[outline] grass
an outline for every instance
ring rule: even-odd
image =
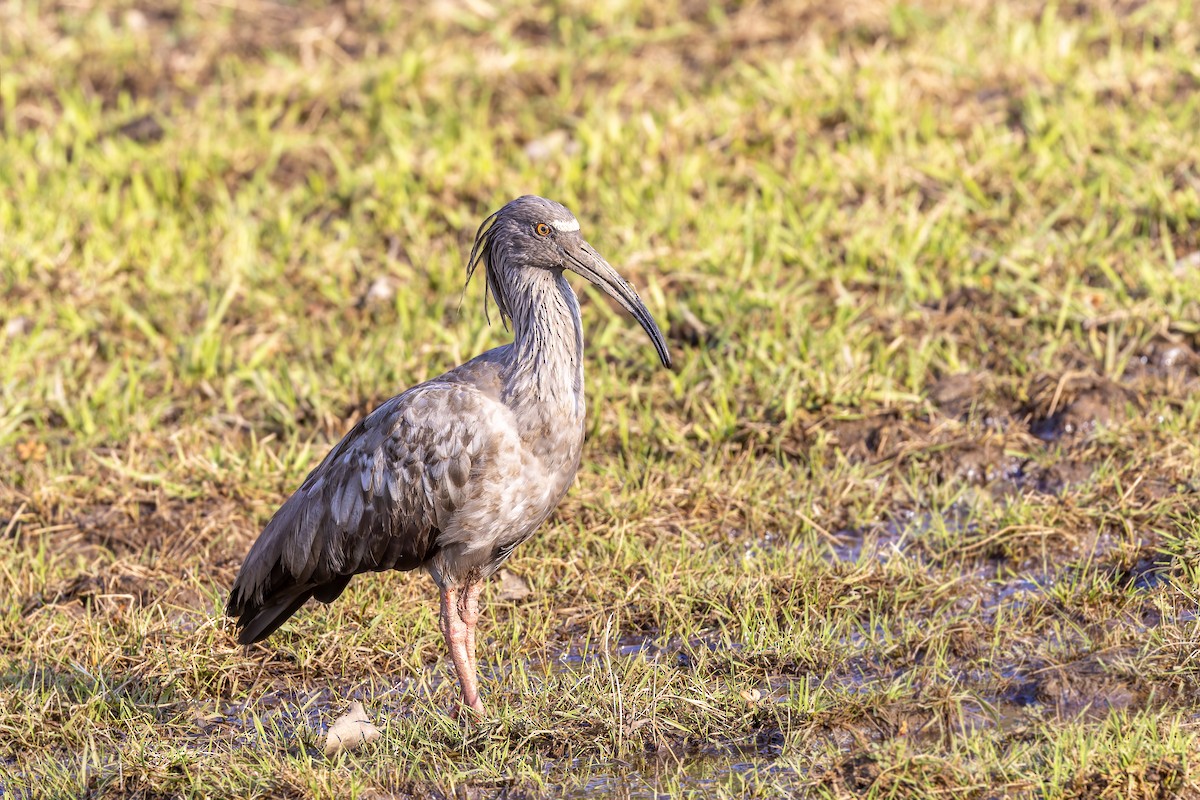
[[[1199,13],[1194,3],[852,3],[837,11],[799,0],[770,3],[432,4],[99,3],[0,3],[0,662],[0,793],[7,796],[704,797],[1200,797],[1200,515],[1200,255]],[[527,191],[558,198],[576,211],[591,242],[635,284],[670,336],[677,367],[661,371],[637,325],[582,285],[590,405],[585,466],[562,508],[508,564],[534,591],[520,600],[485,591],[484,688],[493,716],[464,729],[442,714],[452,695],[429,579],[415,574],[359,578],[335,606],[305,609],[263,648],[238,649],[219,610],[243,554],[274,509],[353,422],[389,396],[506,339],[480,312],[482,287],[461,288],[467,246],[482,216]],[[359,698],[385,734],[371,746],[327,760],[321,730]]]

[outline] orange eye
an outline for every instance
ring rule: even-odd
[[[544,237],[550,235],[550,228],[547,224],[543,223],[538,223],[535,227],[535,231],[539,236]]]

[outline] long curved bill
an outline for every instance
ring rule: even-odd
[[[635,318],[648,335],[663,365],[671,367],[671,360],[664,337],[653,318],[633,288],[616,272],[614,268],[585,241],[575,245],[568,245],[564,250],[567,260],[567,267],[600,288],[613,298]]]

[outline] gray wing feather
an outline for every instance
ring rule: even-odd
[[[266,637],[312,595],[327,602],[336,598],[352,575],[368,571],[417,568],[436,553],[439,522],[470,498],[472,473],[477,473],[484,452],[480,439],[486,439],[487,400],[478,389],[460,382],[438,381],[420,385],[386,402],[349,432],[274,515],[245,559],[230,595],[226,613],[239,618],[240,640],[246,643]]]

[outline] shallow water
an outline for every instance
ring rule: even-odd
[[[953,701],[940,711],[907,700],[884,709],[880,718],[846,721],[823,742],[849,753],[867,742],[893,736],[944,739],[986,731],[1014,734],[1049,719],[1094,719],[1139,702],[1137,687],[1105,673],[1098,661],[1054,666],[1039,662],[990,663],[985,669],[963,660],[952,662]],[[1094,570],[1101,557],[1131,543],[1098,537],[1087,546],[1090,559],[1071,558],[1038,570],[1016,571],[1011,563],[976,555],[949,564],[938,561],[935,544],[957,537],[980,537],[969,511],[956,506],[945,514],[900,512],[887,521],[837,532],[821,553],[832,564],[862,564],[911,557],[930,569],[959,570],[956,594],[986,623],[1002,613],[1015,618],[1053,599],[1062,582],[1079,580],[1082,569]],[[723,793],[736,795],[770,775],[789,785],[806,781],[803,756],[785,749],[782,735],[765,728],[754,741],[712,740],[697,747],[667,742],[655,753],[623,761],[547,760],[545,780],[555,787],[554,796],[573,798],[652,798]],[[233,747],[269,747],[321,759],[314,746],[323,736],[324,727],[352,700],[363,700],[380,727],[429,712],[428,701],[450,677],[440,660],[412,676],[393,683],[373,681],[304,691],[266,690],[250,702],[232,703],[195,712],[196,727],[186,746],[215,754]],[[689,670],[708,653],[745,652],[747,646],[723,633],[680,638],[642,632],[598,640],[576,639],[561,649],[519,663],[536,687],[551,676],[586,672],[610,660],[639,659],[673,669]],[[792,703],[801,683],[868,700],[922,664],[900,668],[870,656],[870,645],[886,631],[862,629],[839,644],[852,656],[825,675],[802,671],[767,675],[759,681],[755,701],[766,705]],[[1171,564],[1148,544],[1132,543],[1143,555],[1105,566],[1115,586],[1149,595],[1169,583]],[[738,558],[802,545],[784,536],[758,539],[728,556]],[[481,667],[485,680],[503,681],[515,666],[487,661]],[[9,677],[18,684],[40,685],[57,677],[33,671]],[[1048,633],[1048,637],[1070,635],[1069,631]]]
[[[723,789],[726,794],[737,794],[760,778],[770,775],[791,777],[793,783],[803,777],[803,770],[790,760],[768,752],[760,744],[728,744],[682,753],[667,751],[633,762],[612,762],[599,764],[580,762],[554,764],[547,775],[556,782],[561,778],[561,797],[577,799],[602,797],[635,800],[654,800],[677,797],[682,793],[703,796]]]

